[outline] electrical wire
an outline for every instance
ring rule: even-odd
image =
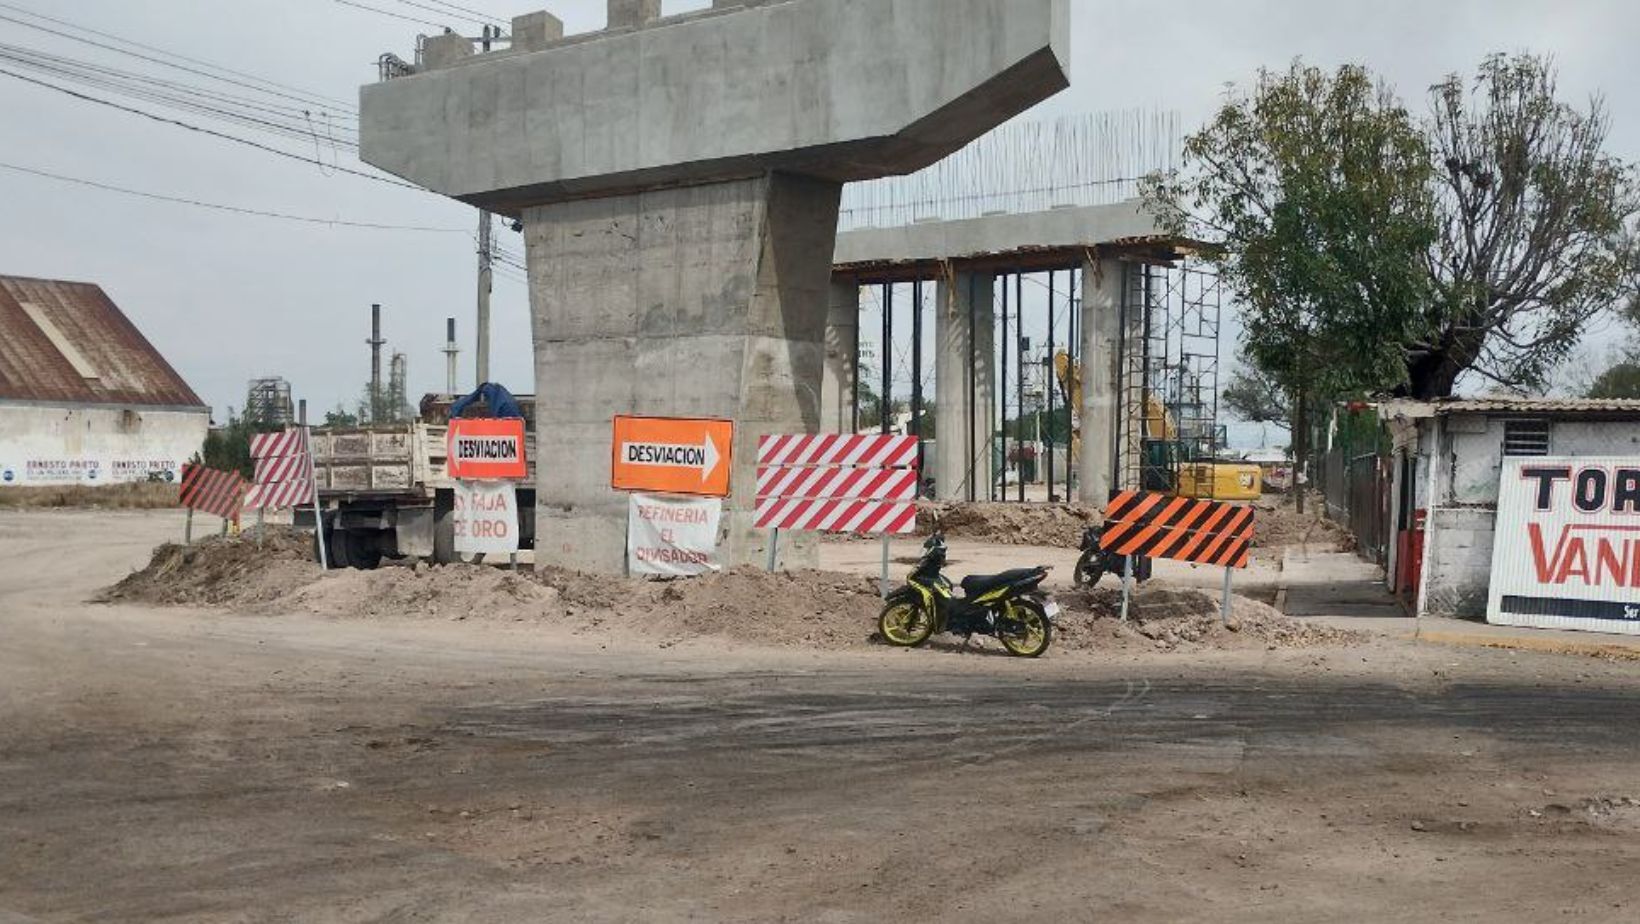
[[[87,94],[0,68],[0,74],[61,93],[83,101],[91,102],[143,117],[159,123],[172,125],[247,146],[288,159],[329,168],[336,171],[390,185],[422,191],[422,187],[412,183],[343,166],[326,164],[321,160],[272,147],[256,141],[160,115]]]
[[[214,203],[188,198],[138,190],[0,161],[0,168],[47,179],[141,198],[240,214],[340,227],[434,233],[467,233],[465,229],[430,226],[403,225],[306,216]]]
[[[363,10],[389,17],[431,27],[437,29],[449,29],[445,24],[428,20],[357,2],[353,0],[333,0],[338,4]]]
[[[503,21],[499,18],[478,14],[474,11],[465,11],[458,7],[443,8],[414,0],[396,0],[396,2],[409,7],[482,25],[496,25]]]
[[[496,24],[510,22],[509,18],[494,16],[472,8],[463,6],[444,0],[427,0],[427,1],[454,11],[480,17],[479,22],[487,21]],[[400,2],[410,3],[412,0],[400,0]]]
[[[23,47],[0,44],[0,61],[50,77],[211,118],[296,140],[320,142],[319,134],[313,124],[311,111],[264,105],[258,102],[90,63],[48,54]],[[329,113],[320,113],[327,123],[327,139],[333,147],[358,148],[351,134],[357,130],[328,122]],[[328,130],[337,127],[347,134],[338,138]]]
[[[0,20],[50,34],[61,38],[99,48],[211,79],[313,106],[317,105],[339,109],[357,116],[357,109],[350,104],[274,81],[205,61],[42,14],[8,3],[0,2],[0,9],[5,9],[68,28],[174,59],[166,60],[93,40],[71,32],[66,32],[0,14]],[[175,61],[184,61],[197,67],[179,64]],[[221,72],[212,73],[199,67]]]

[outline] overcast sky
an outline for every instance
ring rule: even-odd
[[[448,233],[330,228],[141,200],[0,170],[0,273],[97,282],[105,288],[220,416],[242,404],[248,377],[283,374],[316,411],[356,399],[368,374],[368,305],[382,302],[389,349],[409,354],[412,396],[444,386],[443,318],[459,318],[463,386],[471,382],[475,212],[439,197],[331,172],[67,97],[0,74],[0,162],[160,193],[249,208],[347,220],[452,229]],[[1359,61],[1386,77],[1422,113],[1426,87],[1451,71],[1466,71],[1491,50],[1553,53],[1568,98],[1604,94],[1615,121],[1609,149],[1630,160],[1640,159],[1640,18],[1624,0],[1377,0],[1366,2],[1189,0],[1164,6],[1132,0],[1073,0],[1073,88],[1040,107],[1043,115],[1138,107],[1177,110],[1190,129],[1209,116],[1228,83],[1248,81],[1260,66],[1283,67],[1296,55],[1323,66]],[[375,80],[375,58],[389,49],[407,58],[423,25],[323,0],[0,0],[0,17],[18,6],[356,104],[358,85]],[[493,377],[521,392],[534,386],[524,286],[510,278],[496,279]],[[0,42],[188,81],[193,78],[0,20]],[[556,0],[545,4],[574,33],[602,27],[604,0]],[[455,0],[460,5],[504,17],[541,7],[541,1]],[[436,18],[401,0],[358,0],[411,16]],[[264,138],[268,143],[312,155],[316,146]],[[709,4],[669,0],[668,14]],[[521,254],[519,236],[504,230],[499,240]]]

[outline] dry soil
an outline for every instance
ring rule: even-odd
[[[296,605],[87,603],[92,594],[145,563],[182,525],[174,512],[2,512],[0,532],[0,921],[191,922],[892,921],[1635,921],[1640,857],[1640,683],[1634,663],[1376,641],[1301,647],[1092,652],[1037,661],[860,646],[839,650],[735,644],[713,633],[670,644],[660,636],[584,634],[550,621],[311,613]],[[550,584],[567,605],[597,609],[599,588]]]

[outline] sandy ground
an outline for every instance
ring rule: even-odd
[[[84,602],[181,531],[173,513],[0,512],[0,921],[993,921],[1634,920],[1640,857],[1640,714],[1636,665],[1544,654],[1439,648],[1389,640],[1325,648],[1096,655],[1039,661],[874,647],[839,651],[608,639],[540,623],[413,618],[385,612],[365,619]]]

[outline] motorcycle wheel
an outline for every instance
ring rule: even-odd
[[[889,598],[879,616],[879,634],[890,644],[902,647],[913,647],[923,644],[934,632],[934,618],[918,595],[910,594],[899,594]]]
[[[1017,656],[1034,658],[1040,656],[1048,649],[1052,639],[1052,624],[1040,604],[1031,600],[1017,600],[1010,605],[1010,620],[1017,625],[1017,633],[999,629],[997,637],[1010,652]]]
[[[1073,576],[1073,581],[1076,587],[1091,587],[1097,584],[1104,574],[1104,569],[1096,549],[1084,553],[1078,561]]]

